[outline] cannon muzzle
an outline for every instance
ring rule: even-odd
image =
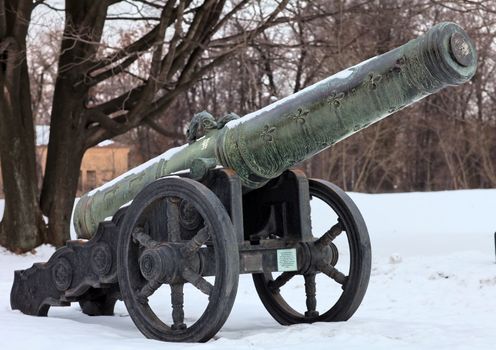
[[[217,165],[232,168],[239,176],[244,187],[253,189],[263,185],[300,161],[307,159],[358,131],[415,102],[447,86],[458,85],[468,81],[476,71],[477,57],[474,45],[464,30],[454,23],[440,23],[423,35],[397,48],[342,71],[262,109],[231,121],[219,128],[208,128],[203,138],[186,145],[172,149],[82,197],[74,210],[74,224],[79,237],[88,239],[95,232],[99,222],[114,214],[123,205],[133,199],[139,190],[156,179],[186,169],[196,170]]]

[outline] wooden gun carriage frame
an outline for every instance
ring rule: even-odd
[[[256,290],[267,311],[281,324],[344,321],[351,317],[362,301],[369,281],[371,258],[370,243],[366,226],[360,213],[348,195],[336,186],[323,180],[308,179],[301,170],[290,169],[257,190],[243,192],[239,177],[230,169],[212,169],[200,182],[187,177],[189,173],[161,178],[144,188],[129,206],[121,208],[111,220],[100,223],[96,235],[88,241],[80,240],[70,241],[53,255],[47,263],[33,265],[30,269],[16,272],[11,297],[11,306],[29,315],[46,316],[51,306],[68,306],[72,302],[79,302],[83,312],[89,315],[112,315],[116,301],[122,298],[133,321],[146,337],[166,341],[207,341],[217,333],[229,316],[236,296],[239,274],[252,274]],[[206,307],[195,322],[185,322],[184,307],[184,285],[190,284],[209,297]],[[338,220],[329,223],[327,232],[312,233],[309,201],[314,198],[323,201]],[[324,310],[318,310],[316,275],[326,276],[341,287],[341,294]],[[171,318],[168,322],[161,319],[149,303],[150,296],[163,284],[170,285]],[[305,311],[297,311],[281,292],[287,282],[299,275],[304,278]],[[332,240],[345,235],[349,253],[349,271],[340,271],[335,267],[340,258],[340,252]],[[319,296],[326,295],[328,291],[320,289]]]

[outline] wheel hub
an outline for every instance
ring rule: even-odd
[[[177,282],[180,275],[180,266],[182,266],[182,260],[178,246],[167,243],[165,243],[154,248],[146,249],[139,258],[139,265],[141,273],[146,280],[151,281],[156,281],[162,283],[170,283]]]
[[[337,247],[332,243],[325,245],[322,244],[318,241],[304,244],[308,247],[304,251],[306,252],[308,264],[305,265],[307,266],[302,273],[312,273],[319,272],[322,265],[323,264],[335,266],[338,261],[339,257],[339,253]]]

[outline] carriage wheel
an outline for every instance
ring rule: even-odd
[[[341,321],[348,320],[358,308],[365,294],[369,281],[371,266],[371,253],[369,236],[365,223],[358,209],[349,196],[337,186],[326,181],[309,178],[309,188],[312,212],[312,230],[315,231],[317,223],[331,219],[322,231],[312,233],[316,240],[306,245],[312,257],[312,265],[304,271],[292,272],[284,272],[276,277],[271,273],[253,274],[256,291],[265,307],[275,320],[284,325],[303,323]],[[317,256],[326,256],[326,259],[315,261]],[[329,296],[331,290],[335,291],[335,295]],[[284,288],[292,289],[286,294]],[[321,207],[314,207],[317,201]],[[320,214],[316,220],[316,214]]]
[[[120,226],[118,249],[118,279],[122,297],[132,319],[138,328],[146,337],[164,341],[179,342],[205,342],[215,335],[225,322],[232,308],[236,294],[239,276],[239,256],[232,223],[220,200],[207,187],[191,179],[171,177],[157,180],[142,190],[136,197],[128,208]],[[195,304],[197,297],[188,300],[184,294],[189,290],[204,297],[206,305],[203,311],[195,310],[195,317],[185,315],[185,304]],[[168,305],[158,306],[151,301],[155,293],[160,294],[156,299],[167,305],[166,297],[158,292],[164,293],[164,287],[167,292]],[[170,309],[164,314],[165,306]],[[208,265],[210,272],[205,271]],[[190,230],[185,231],[184,225]],[[205,277],[206,274],[214,277]]]

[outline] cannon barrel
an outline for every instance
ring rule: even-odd
[[[239,176],[245,188],[258,188],[290,167],[303,160],[308,158],[360,130],[413,103],[447,86],[458,85],[467,81],[474,75],[477,64],[476,50],[473,43],[463,29],[453,23],[440,23],[423,35],[397,48],[342,71],[264,108],[227,123],[223,128],[207,130],[205,136],[195,142],[174,148],[83,196],[75,208],[73,218],[78,238],[89,238],[95,233],[98,223],[111,216],[122,206],[133,199],[142,188],[156,179],[181,170],[198,168],[207,163],[232,168]]]

